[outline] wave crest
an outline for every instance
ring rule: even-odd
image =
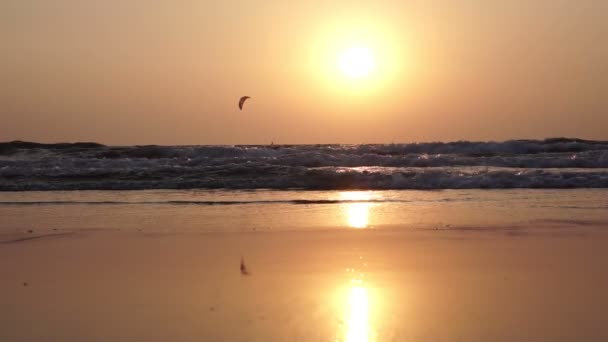
[[[187,146],[137,146],[115,147],[92,143],[41,144],[18,141],[0,144],[0,190],[30,190],[210,188],[257,189],[263,188],[282,189],[292,188],[309,189],[449,189],[476,188],[547,188],[608,187],[608,142],[562,138],[540,140],[515,140],[503,142],[467,142],[372,145]]]

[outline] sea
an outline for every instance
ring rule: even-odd
[[[501,142],[469,142],[347,145],[342,144],[310,145],[176,146],[107,146],[95,143],[42,144],[17,141],[0,144],[0,191],[194,189],[244,189],[307,190],[496,189],[539,189],[608,188],[608,141],[597,141],[563,138],[553,138],[542,140],[516,140]]]

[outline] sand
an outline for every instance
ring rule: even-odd
[[[402,232],[390,231],[295,232],[167,235],[150,235],[130,233],[94,233],[9,243],[0,246],[0,268],[3,280],[0,284],[0,341],[400,341],[607,341],[608,331],[605,310],[608,306],[606,260],[606,237],[601,234],[590,236],[511,236],[478,232]],[[251,275],[243,276],[238,268],[242,254]]]
[[[529,195],[482,193],[424,193],[425,201],[396,203],[363,203],[300,205],[276,204],[224,206],[126,204],[96,205],[40,204],[0,205],[0,341],[469,341],[608,341],[608,267],[608,224],[601,220],[606,211],[595,209],[602,202],[583,193],[557,196],[552,192],[528,202]],[[563,198],[583,209],[546,209]],[[95,195],[70,194],[65,196],[136,196],[106,193]],[[425,200],[433,195],[467,200]],[[241,256],[250,275],[243,275],[240,269]],[[13,197],[54,196],[34,194]],[[513,210],[507,203],[519,203]]]

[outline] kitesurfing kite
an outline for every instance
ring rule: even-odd
[[[240,110],[244,109],[243,108],[243,106],[246,100],[250,98],[249,96],[244,96],[240,98],[238,105]]]

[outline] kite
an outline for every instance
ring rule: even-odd
[[[244,109],[243,108],[243,106],[246,100],[250,98],[249,96],[244,96],[240,98],[238,105],[240,110]]]

